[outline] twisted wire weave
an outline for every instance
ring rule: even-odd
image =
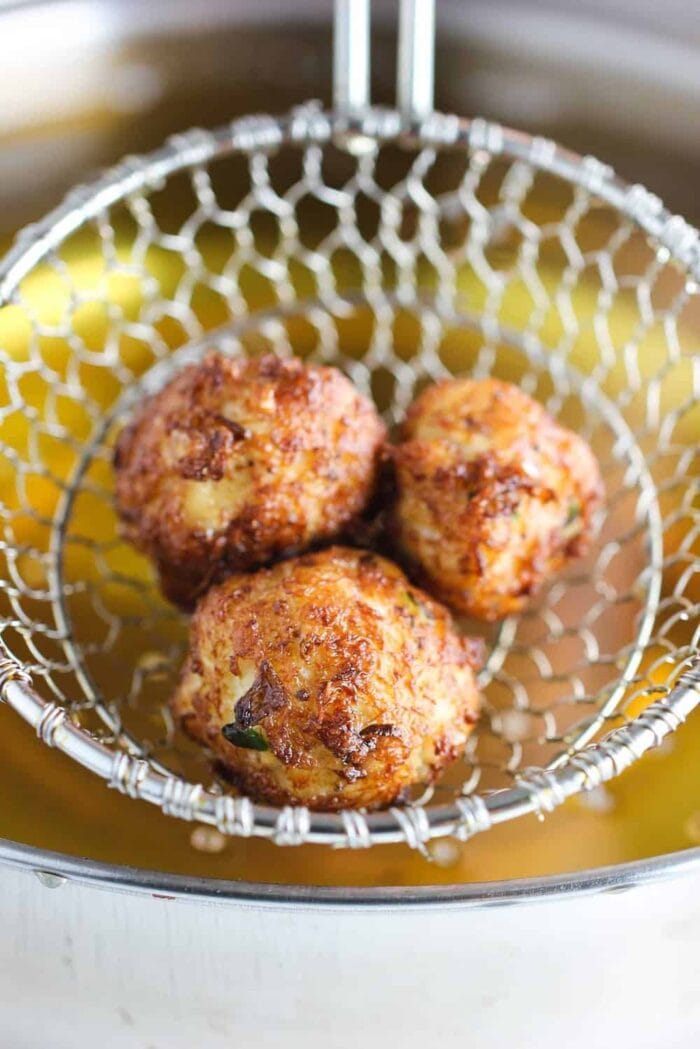
[[[128,158],[94,185],[77,188],[57,211],[23,232],[0,268],[0,478],[3,482],[0,599],[0,694],[33,724],[42,741],[60,748],[130,797],[147,799],[172,816],[209,823],[225,834],[267,836],[280,845],[319,842],[356,848],[399,839],[423,851],[432,838],[452,833],[463,840],[524,812],[544,813],[619,773],[679,725],[698,702],[698,539],[700,528],[697,443],[700,367],[698,361],[700,242],[697,232],[641,186],[626,186],[604,165],[491,123],[436,113],[408,132],[394,111],[372,110],[351,121],[306,105],[284,119],[249,117],[214,132],[188,131],[149,156]],[[460,766],[443,782],[385,813],[315,814],[303,808],[270,809],[234,795],[212,775],[208,760],[176,732],[166,702],[186,636],[186,625],[161,599],[150,571],[119,539],[114,522],[109,464],[114,436],[137,397],[158,387],[183,361],[195,359],[214,341],[226,352],[298,354],[342,367],[395,425],[421,386],[452,374],[496,375],[518,382],[591,441],[603,468],[609,498],[594,555],[549,586],[536,606],[488,634],[484,718]]]

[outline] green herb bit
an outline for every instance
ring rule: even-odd
[[[405,591],[407,600],[416,612],[419,612],[429,620],[433,620],[434,616],[429,607],[422,601],[409,591]]]
[[[572,524],[581,514],[581,505],[576,501],[574,501],[569,504],[566,521],[566,525]]]
[[[235,723],[231,723],[223,726],[222,733],[225,739],[230,743],[236,746],[257,751],[265,751],[269,750],[269,744],[260,732],[254,728],[250,728],[242,729],[237,727]]]

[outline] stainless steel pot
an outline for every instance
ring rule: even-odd
[[[700,1030],[700,849],[573,875],[424,888],[314,888],[187,877],[100,863],[6,841],[0,843],[0,1044],[11,1049],[106,1047],[254,1046],[400,1043],[574,1049],[592,1044],[627,1049],[691,1049]],[[0,44],[3,56],[3,103],[0,107],[0,237],[39,215],[73,183],[129,150],[151,148],[170,132],[195,123],[213,124],[246,110],[280,110],[305,97],[327,97],[330,80],[330,4],[322,0],[297,7],[267,0],[201,0],[196,6],[183,0],[61,0],[53,3],[6,4],[0,10]],[[623,174],[646,183],[697,222],[697,139],[689,133],[700,117],[700,32],[686,3],[579,2],[463,3],[442,0],[438,104],[444,109],[486,113],[502,121],[536,129],[611,160]],[[388,30],[376,54],[376,98],[391,98],[393,46]],[[44,787],[22,803],[27,820],[51,798],[52,764],[47,761]],[[56,794],[55,814],[68,819],[70,796]],[[392,17],[392,4],[378,4],[378,18]]]
[[[16,1049],[50,1045],[59,1049],[94,1046],[166,1049],[298,1046],[386,1045],[503,1046],[525,1049],[587,1049],[592,1045],[641,1049],[691,1049],[700,1028],[699,963],[700,921],[700,855],[697,850],[651,861],[564,877],[427,890],[331,890],[224,883],[111,867],[6,844],[0,852],[3,860],[0,951],[3,1045]]]

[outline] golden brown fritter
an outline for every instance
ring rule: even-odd
[[[386,431],[372,404],[337,370],[268,355],[257,359],[231,359],[212,352],[200,363],[184,368],[164,389],[141,404],[129,425],[120,434],[115,452],[116,504],[126,538],[156,561],[165,595],[187,608],[208,585],[232,571],[248,570],[277,556],[334,537],[362,511],[372,494]]]
[[[277,804],[304,804],[319,811],[390,804],[410,785],[433,780],[462,750],[477,716],[479,699],[473,669],[481,657],[481,643],[458,636],[447,611],[409,583],[397,566],[375,554],[339,547],[294,558],[254,574],[233,576],[209,591],[200,601],[192,620],[189,652],[171,708],[183,727],[193,737],[209,746],[234,782],[251,797]]]
[[[567,559],[585,552],[590,539],[593,513],[602,500],[603,489],[597,462],[585,441],[556,423],[541,405],[513,385],[493,379],[478,380],[461,379],[442,382],[425,390],[409,409],[402,431],[403,442],[394,450],[398,494],[391,528],[399,547],[416,567],[422,583],[454,610],[490,621],[519,611],[544,579],[561,568]]]

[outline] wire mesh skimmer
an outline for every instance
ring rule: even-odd
[[[151,155],[128,159],[20,235],[0,271],[1,416],[0,425],[2,696],[41,736],[126,794],[158,804],[166,813],[215,825],[224,833],[353,846],[400,840],[419,847],[433,836],[470,834],[526,812],[545,811],[618,773],[680,724],[700,699],[697,656],[700,597],[700,359],[699,234],[642,187],[625,185],[603,164],[495,124],[432,113],[432,4],[406,2],[400,10],[398,110],[368,106],[368,4],[342,0],[336,6],[335,111],[306,104],[282,119],[249,116],[217,130],[180,134]],[[296,354],[338,366],[375,399],[390,425],[396,423],[422,384],[454,374],[495,375],[518,383],[589,440],[602,465],[608,497],[593,554],[551,583],[530,610],[491,629],[482,680],[486,710],[461,764],[433,789],[387,812],[330,815],[255,805],[218,781],[206,756],[177,732],[166,707],[186,639],[186,621],[161,599],[151,569],[118,535],[112,501],[111,453],[115,435],[134,402],[214,344],[227,352]]]

